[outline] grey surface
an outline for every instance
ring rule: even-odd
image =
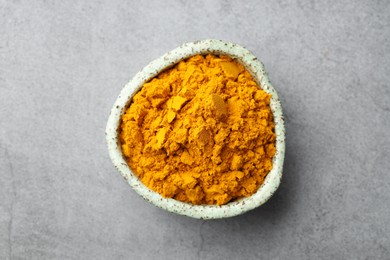
[[[260,1],[199,1],[68,1],[0,1],[0,259],[390,259],[390,1],[345,1],[326,1],[322,4],[312,1]],[[168,213],[149,204],[136,195],[115,170],[108,156],[104,136],[104,130],[109,111],[120,90],[134,74],[153,59],[185,42],[207,38],[224,39],[244,45],[263,61],[281,98],[286,118],[287,150],[283,183],[277,193],[266,205],[242,216],[218,221],[201,221]]]

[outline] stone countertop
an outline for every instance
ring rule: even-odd
[[[390,252],[390,70],[390,3],[385,1],[283,1],[278,4],[270,1],[47,1],[2,0],[0,7],[0,259],[388,259]],[[108,156],[104,134],[105,124],[112,105],[123,86],[144,66],[157,57],[185,42],[208,38],[222,39],[244,45],[262,60],[281,99],[286,119],[287,141],[284,176],[281,187],[271,200],[261,207],[241,216],[223,220],[203,221],[168,213],[149,204],[132,191],[113,166]]]

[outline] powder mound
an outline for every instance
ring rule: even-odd
[[[129,107],[123,115],[119,134],[123,154],[132,170],[146,186],[166,197],[194,204],[216,204],[221,205],[240,198],[249,196],[256,192],[272,167],[272,158],[275,153],[275,138],[273,116],[269,105],[271,96],[259,88],[248,71],[240,64],[229,57],[212,55],[196,55],[161,73],[143,86],[133,99]]]

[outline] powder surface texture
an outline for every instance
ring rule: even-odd
[[[272,158],[275,153],[275,138],[273,117],[270,107],[270,95],[261,90],[248,71],[239,63],[229,57],[210,55],[196,55],[161,73],[143,86],[133,98],[131,103],[122,117],[119,134],[123,154],[132,170],[146,186],[166,197],[194,204],[216,204],[221,205],[240,198],[249,196],[256,192],[272,167]]]

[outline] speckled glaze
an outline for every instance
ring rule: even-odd
[[[204,219],[214,219],[231,217],[242,214],[263,204],[272,196],[279,186],[281,181],[285,150],[285,131],[284,122],[281,105],[276,91],[272,86],[264,69],[263,65],[253,54],[243,47],[232,43],[219,40],[202,40],[199,41],[187,43],[165,54],[161,57],[153,61],[139,72],[122,90],[115,103],[111,111],[106,128],[106,137],[108,146],[109,154],[114,165],[132,188],[146,200],[161,208],[171,212],[195,218]],[[272,95],[270,106],[274,116],[276,139],[276,151],[273,161],[273,167],[256,193],[249,197],[238,200],[221,206],[213,205],[194,205],[178,201],[174,199],[166,198],[146,187],[131,170],[123,157],[117,135],[117,131],[120,121],[121,116],[134,95],[142,87],[144,83],[156,76],[162,71],[174,65],[180,61],[196,54],[208,54],[206,53],[223,54],[236,59],[243,64],[252,75],[262,89]]]

